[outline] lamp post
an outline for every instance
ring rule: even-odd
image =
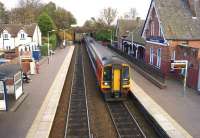
[[[131,35],[131,48],[133,52],[133,32],[128,30],[129,31],[125,31],[130,34],[128,35]],[[129,51],[128,49],[128,53],[129,55]],[[136,56],[137,56],[137,55],[136,54]]]
[[[111,34],[110,43],[112,47],[112,30],[110,29],[107,30],[111,32]]]
[[[49,40],[49,36],[50,32],[55,32],[57,30],[50,30],[52,31],[48,31],[48,63],[49,65],[49,61],[50,51]]]
[[[63,42],[64,48],[66,44],[65,37],[65,31],[70,30],[68,29],[60,29],[58,30],[63,31],[64,36],[63,37]]]

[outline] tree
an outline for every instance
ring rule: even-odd
[[[137,14],[137,12],[135,8],[132,8],[129,10],[130,11],[124,14],[124,19],[128,19],[132,20],[136,18]]]
[[[21,24],[29,24],[37,21],[37,18],[41,12],[42,3],[41,5],[40,0],[20,0],[18,4],[18,7],[11,9],[11,11],[9,13],[9,21],[10,23]]]
[[[41,14],[38,18],[38,24],[40,28],[43,35],[43,36],[47,36],[48,32],[49,31],[55,28],[54,22],[53,21],[48,14],[44,12],[44,13]]]
[[[47,13],[52,19],[54,19],[56,10],[56,4],[52,2],[47,3],[49,4],[44,5],[43,9],[42,10],[42,11]]]
[[[113,9],[110,7],[107,8],[102,10],[101,15],[100,19],[101,18],[109,27],[113,21],[114,21],[117,16],[117,9]]]
[[[55,16],[54,19],[55,23],[58,28],[69,28],[71,25],[76,23],[76,19],[74,17],[70,12],[65,10],[65,9],[58,7],[55,12]]]
[[[0,2],[0,23],[7,23],[8,19],[8,15],[6,10],[5,9],[4,4]]]

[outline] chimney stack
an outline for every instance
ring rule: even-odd
[[[189,7],[192,13],[193,17],[200,17],[200,0],[187,0],[189,5]]]

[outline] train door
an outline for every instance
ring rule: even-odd
[[[113,72],[113,92],[119,92],[120,90],[120,85],[121,87],[120,82],[121,84],[120,79],[121,74],[120,76],[121,72],[120,69],[114,69]]]

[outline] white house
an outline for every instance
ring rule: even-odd
[[[41,32],[39,26],[35,23],[28,25],[6,24],[0,24],[0,50],[8,50],[13,49],[21,45],[30,45],[31,48],[33,43],[37,46],[41,45],[42,41],[41,36]]]

